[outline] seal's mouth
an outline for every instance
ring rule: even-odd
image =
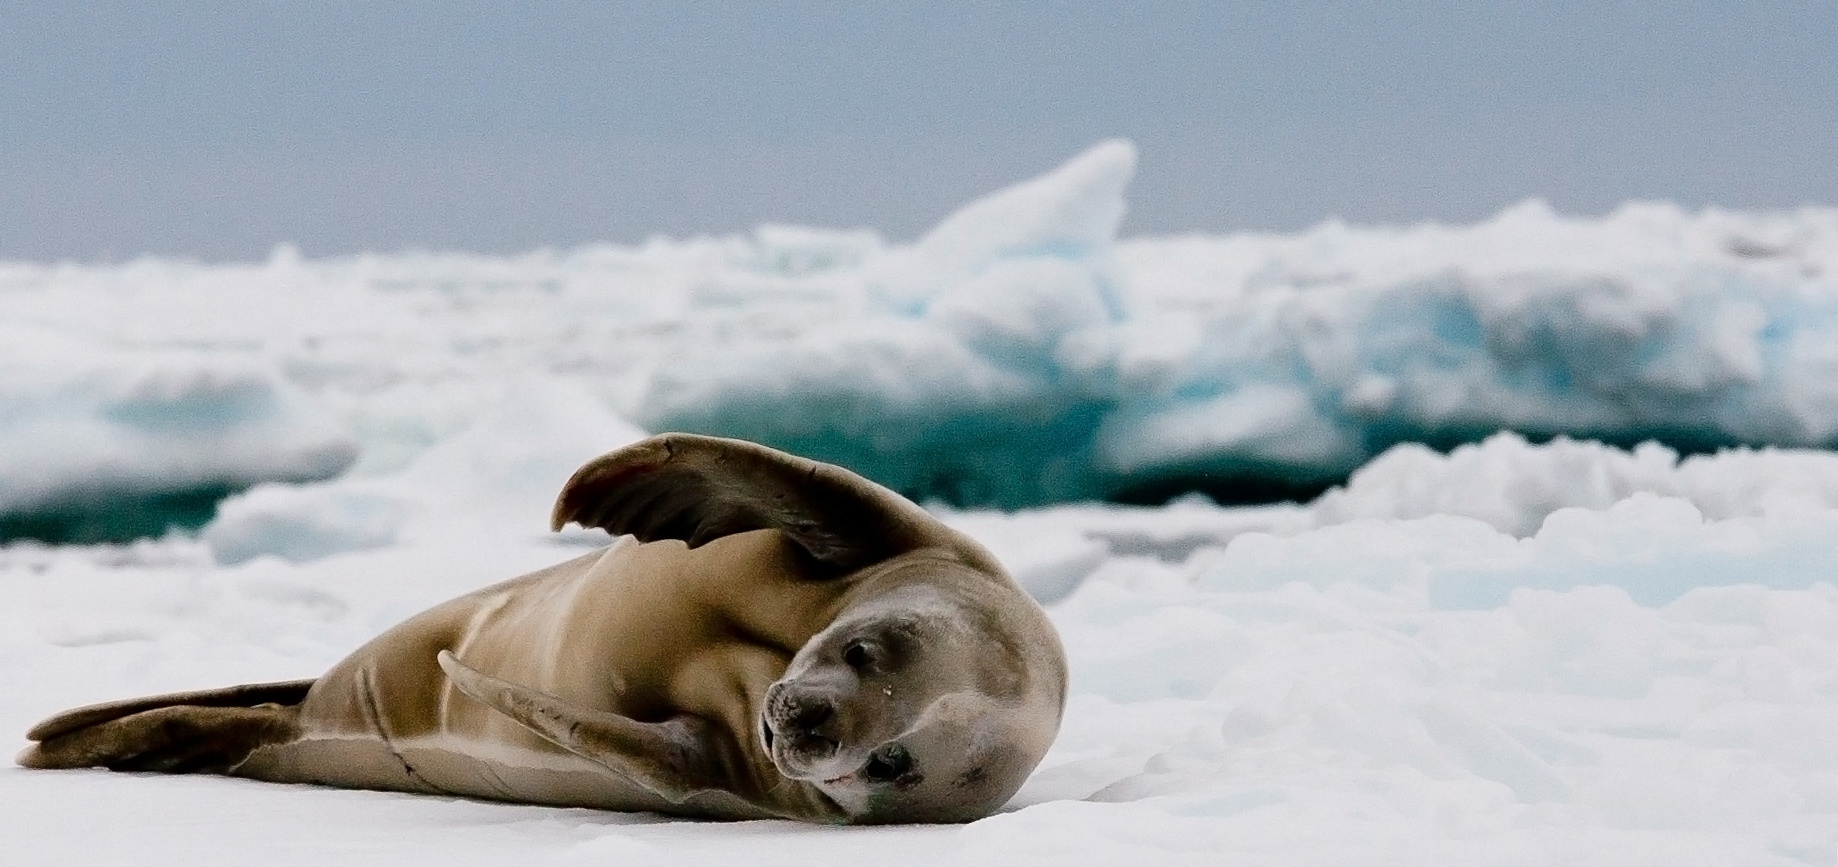
[[[797,732],[793,731],[784,735],[786,751],[809,754],[824,755],[834,754],[840,747],[839,740],[813,732]],[[781,737],[768,718],[762,717],[760,723],[760,732],[762,741],[768,752],[772,752]]]
[[[786,734],[784,738],[783,751],[788,757],[801,760],[806,764],[832,757],[840,750],[840,742],[824,736],[813,734]]]
[[[761,736],[768,756],[782,775],[794,779],[831,781],[818,775],[824,772],[835,773],[833,762],[841,751],[840,741],[825,736],[809,733],[776,731],[768,721],[761,724]],[[852,769],[842,776],[854,774]]]

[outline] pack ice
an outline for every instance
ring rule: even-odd
[[[751,235],[491,257],[417,252],[311,261],[284,247],[262,263],[0,266],[0,509],[24,526],[123,498],[157,512],[159,497],[236,490],[201,528],[117,544],[0,545],[0,731],[75,704],[145,693],[313,675],[386,626],[431,604],[604,542],[596,533],[546,533],[547,499],[577,463],[657,429],[689,427],[754,437],[844,462],[918,496],[993,549],[1050,610],[1067,643],[1075,680],[1062,737],[1026,789],[998,816],[962,827],[855,829],[708,823],[226,780],[0,769],[0,848],[8,863],[699,864],[921,863],[1110,864],[1834,865],[1838,846],[1838,456],[1810,449],[1832,440],[1838,210],[1742,213],[1634,203],[1600,219],[1561,218],[1533,202],[1471,227],[1361,228],[1329,222],[1299,235],[1116,239],[1135,151],[1113,141],[1040,178],[969,205],[912,244],[870,234],[768,226]],[[1089,504],[1091,498],[1206,479],[1345,481],[1302,504],[1228,508],[1191,496],[1154,509]]]

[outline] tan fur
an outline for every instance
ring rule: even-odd
[[[371,640],[297,696],[301,683],[265,685],[122,702],[67,712],[38,725],[20,763],[32,767],[107,766],[130,770],[210,771],[260,779],[727,818],[783,817],[819,821],[954,821],[987,813],[1012,793],[1050,744],[1064,698],[1064,657],[1044,615],[981,548],[902,499],[847,472],[737,441],[669,434],[610,454],[582,468],[557,500],[556,525],[572,520],[639,537],[436,606]],[[767,707],[768,695],[821,694],[834,719],[796,744],[761,731],[791,731],[790,710]],[[918,630],[901,668],[851,670],[842,660],[852,644],[879,647]],[[891,783],[871,781],[875,759],[896,743],[936,775]]]

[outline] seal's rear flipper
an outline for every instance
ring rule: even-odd
[[[108,767],[112,769],[174,772],[221,772],[232,768],[259,746],[288,741],[297,736],[297,707],[315,681],[300,680],[146,697],[77,708],[43,720],[26,734],[36,742],[17,757],[18,764],[33,768]]]
[[[291,741],[298,736],[298,706],[220,707],[177,705],[149,710],[70,731],[32,745],[17,757],[18,764],[29,768],[60,769],[102,766],[117,771],[153,771],[171,773],[222,773],[230,771],[258,747]]]
[[[158,695],[85,706],[60,713],[41,721],[27,732],[26,738],[36,741],[46,741],[68,732],[149,710],[179,705],[209,707],[247,708],[265,704],[294,705],[302,701],[317,679],[239,685],[216,689]]]

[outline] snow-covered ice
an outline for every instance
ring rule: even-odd
[[[284,247],[262,264],[0,265],[0,513],[207,489],[239,489],[201,529],[114,545],[0,545],[0,732],[91,700],[315,674],[382,629],[433,603],[603,543],[598,532],[546,533],[547,501],[576,464],[655,429],[708,426],[818,452],[940,501],[932,509],[990,546],[1053,614],[1072,662],[1073,693],[1058,744],[1005,812],[965,827],[864,829],[707,822],[200,778],[0,769],[0,849],[7,863],[532,864],[932,863],[1093,864],[1838,865],[1838,453],[1772,447],[1683,456],[1646,436],[1697,448],[1729,442],[1828,445],[1838,430],[1838,210],[1750,214],[1633,204],[1601,219],[1563,218],[1530,203],[1476,226],[1379,229],[1327,224],[1300,235],[1117,240],[1133,149],[1110,142],[1049,175],[970,205],[914,244],[889,244],[871,233],[768,227],[751,236],[486,257],[412,253],[311,261]],[[1242,478],[1278,471],[1347,483],[1308,503],[1226,509],[1193,496],[1154,508],[1065,503],[1006,512],[965,506],[1075,500],[1203,470]],[[1578,435],[1536,444],[1495,428]]]
[[[766,226],[749,236],[540,251],[510,258],[409,252],[312,261],[284,246],[263,263],[0,264],[0,515],[108,495],[332,476],[388,472],[486,412],[487,395],[558,383],[585,391],[616,415],[651,430],[690,429],[735,434],[846,464],[917,497],[1005,508],[1176,492],[1193,484],[1242,501],[1244,482],[1312,495],[1399,441],[1450,446],[1508,428],[1539,438],[1562,433],[1630,446],[1652,437],[1692,451],[1737,444],[1818,447],[1838,444],[1838,208],[1749,213],[1635,202],[1599,218],[1562,217],[1534,200],[1473,226],[1352,227],[1332,220],[1302,234],[1118,239],[1135,149],[1109,141],[1045,175],[969,204],[913,243],[889,243],[872,232]]]

